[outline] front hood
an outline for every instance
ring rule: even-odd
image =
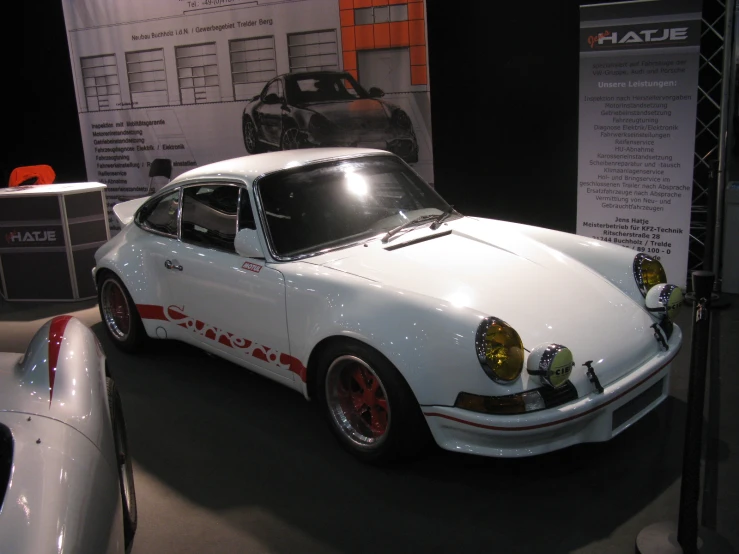
[[[373,130],[386,128],[388,124],[388,117],[381,103],[373,99],[356,99],[358,100],[309,104],[306,108],[325,117],[340,129],[349,130]]]
[[[384,245],[378,241],[337,253],[332,260],[314,260],[330,268],[362,277],[399,289],[408,290],[447,302],[452,309],[468,308],[485,316],[495,316],[507,322],[517,330],[528,350],[541,343],[560,343],[572,349],[577,366],[591,360],[603,384],[610,383],[661,351],[650,326],[655,322],[645,309],[601,276],[569,257],[521,234],[505,222],[462,218],[432,232],[427,226],[396,237]]]

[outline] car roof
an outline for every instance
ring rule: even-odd
[[[308,77],[309,78],[314,76],[337,75],[345,75],[349,72],[344,71],[332,70],[318,70],[316,71],[303,72],[295,73],[289,73],[281,75],[281,77],[299,79]]]
[[[184,181],[214,176],[244,180],[250,183],[259,176],[268,173],[320,161],[354,157],[364,155],[393,155],[386,151],[374,149],[360,148],[309,148],[294,150],[273,152],[251,155],[229,159],[209,164],[187,171],[171,181],[162,190],[174,188]]]

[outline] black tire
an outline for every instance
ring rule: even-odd
[[[146,342],[147,336],[137,308],[126,288],[118,277],[111,272],[107,271],[98,279],[98,304],[101,317],[106,334],[117,347],[124,351],[133,353],[141,350]]]
[[[332,431],[344,447],[362,462],[378,465],[415,457],[420,454],[429,443],[431,435],[418,403],[408,384],[391,362],[380,353],[363,343],[349,339],[336,339],[319,356],[316,380],[317,399]]]
[[[302,141],[299,128],[293,124],[289,124],[284,127],[281,137],[280,146],[281,151],[299,149],[303,147]]]
[[[111,377],[106,377],[106,384],[109,410],[113,434],[120,492],[122,501],[124,539],[126,552],[130,551],[137,526],[137,506],[131,457],[129,451],[125,423],[120,396],[117,387]]]
[[[242,120],[242,133],[244,141],[245,150],[250,154],[256,154],[264,151],[264,150],[258,138],[258,132],[255,123],[249,115],[243,115]]]

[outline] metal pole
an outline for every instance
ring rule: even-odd
[[[709,271],[693,271],[692,282],[695,298],[691,336],[691,357],[684,447],[683,448],[683,462],[677,539],[685,554],[698,554],[698,507],[700,492],[700,469],[702,445],[702,432],[706,374],[710,328],[710,306],[715,275]]]
[[[724,191],[726,183],[726,165],[727,143],[730,98],[732,86],[731,78],[733,65],[733,33],[735,0],[727,0],[726,4],[724,36],[721,93],[721,107],[719,127],[719,139],[718,158],[719,162],[717,183],[715,221],[713,246],[712,269],[714,275],[719,276],[721,256],[724,200]],[[720,279],[716,279],[714,283],[714,289],[719,286]]]

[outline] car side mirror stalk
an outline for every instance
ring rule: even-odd
[[[236,251],[238,255],[248,258],[259,258],[264,259],[264,255],[262,249],[256,230],[247,228],[238,231],[234,241],[235,252]]]

